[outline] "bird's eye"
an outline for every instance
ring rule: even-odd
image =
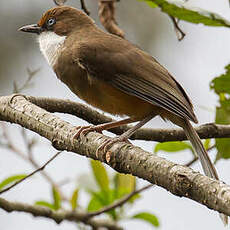
[[[51,19],[48,19],[46,23],[48,27],[49,27],[55,24],[56,20],[53,18],[49,18]]]

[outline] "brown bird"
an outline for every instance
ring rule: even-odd
[[[218,179],[217,173],[206,152],[199,137],[189,121],[190,120],[197,123],[197,119],[193,111],[193,107],[189,98],[181,86],[170,74],[167,70],[163,67],[151,56],[126,40],[114,35],[108,34],[101,30],[95,25],[94,21],[83,12],[71,7],[65,6],[53,8],[44,13],[38,24],[24,26],[18,30],[25,32],[37,33],[41,51],[56,74],[58,78],[62,81],[79,97],[91,105],[111,114],[130,117],[121,121],[95,126],[91,129],[99,130],[103,130],[137,121],[141,121],[138,124],[119,137],[119,140],[123,140],[129,137],[139,128],[155,116],[160,115],[163,119],[171,121],[184,129],[188,138],[199,155],[205,174],[213,178]]]
[[[124,120],[91,127],[84,127],[80,128],[76,135],[77,137],[81,134],[93,130],[99,131],[138,121],[139,123],[120,136],[102,146],[107,148],[113,142],[127,140],[133,133],[156,115],[160,115],[163,119],[168,120],[183,128],[188,138],[191,142],[200,159],[204,171],[207,176],[218,179],[217,173],[198,135],[190,123],[190,121],[197,123],[197,119],[193,111],[192,103],[182,87],[170,74],[166,69],[162,66],[151,56],[126,40],[114,35],[109,34],[103,31],[96,26],[93,20],[84,13],[74,8],[66,6],[61,6],[49,10],[43,15],[38,24],[23,26],[19,30],[38,34],[38,39],[41,51],[56,74],[58,78],[62,81],[80,98],[91,105],[104,111],[114,115],[127,116]]]

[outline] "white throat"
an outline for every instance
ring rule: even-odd
[[[43,32],[39,35],[38,40],[40,47],[40,49],[42,53],[46,59],[50,66],[54,66],[60,54],[63,49],[63,44],[66,38],[66,36],[60,36],[55,33],[55,32],[50,31],[46,31],[44,32]]]

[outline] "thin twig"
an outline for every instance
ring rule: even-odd
[[[186,35],[181,28],[180,29],[178,22],[179,24],[179,20],[173,17],[174,16],[169,16],[173,23],[176,34],[179,41],[183,40],[183,39]]]
[[[34,138],[31,140],[30,141],[27,137],[26,130],[25,128],[21,128],[21,132],[22,138],[27,149],[28,160],[33,164],[34,167],[38,168],[38,167],[37,163],[35,166],[33,163],[34,161],[35,163],[35,160],[33,156],[33,152],[32,150],[33,148],[36,143],[36,139]]]
[[[8,191],[17,185],[21,183],[25,180],[32,176],[38,172],[44,170],[46,166],[58,156],[62,151],[58,152],[52,157],[42,166],[31,173],[25,177],[20,180],[19,180],[10,186],[5,189],[1,190],[0,193],[1,194],[2,194]]]
[[[196,155],[192,160],[185,164],[185,166],[189,167],[193,164],[198,160],[198,157]]]
[[[32,148],[33,144],[28,139],[26,134],[24,134],[23,137],[23,139],[27,148],[28,159],[26,159],[30,161],[29,162],[33,165],[35,169],[38,169],[40,167],[36,161],[35,160],[33,156]],[[41,171],[41,175],[43,175],[43,176],[51,185],[57,189],[60,195],[63,200],[68,201],[68,199],[62,192],[59,187],[58,183],[56,183],[48,173],[44,171]]]
[[[135,190],[129,194],[125,196],[117,201],[114,202],[114,203],[103,208],[98,211],[88,213],[88,218],[92,218],[93,217],[104,213],[121,206],[124,204],[131,198],[135,195],[154,186],[153,184],[149,184],[139,189]]]
[[[87,8],[84,0],[80,0],[81,4],[81,9],[88,15],[90,15],[90,12]]]
[[[40,167],[33,157],[32,146],[27,138],[26,133],[22,134],[23,139],[26,147],[28,156],[27,156],[18,148],[14,145],[10,137],[4,124],[2,122],[1,125],[3,129],[3,135],[4,137],[7,141],[8,148],[14,153],[21,157],[24,160],[31,163],[35,169],[41,168]],[[54,187],[58,190],[63,200],[67,201],[68,199],[61,191],[58,185],[47,172],[43,171],[41,171],[41,175]]]
[[[14,146],[13,142],[12,142],[8,132],[6,126],[2,121],[0,124],[2,129],[3,135],[3,136],[7,142],[8,149],[9,149],[14,153],[21,157],[22,159],[27,160],[27,156],[21,151]]]
[[[194,158],[187,163],[186,162],[185,166],[189,167],[193,164],[199,159],[198,156],[194,156]],[[207,149],[207,153],[208,152],[216,147],[215,145],[212,146]]]
[[[13,93],[17,93],[21,92],[30,86],[31,82],[36,74],[40,71],[40,68],[34,70],[30,70],[28,67],[27,70],[28,77],[24,83],[21,87],[18,87],[18,85],[15,80],[13,83],[13,87],[14,85],[13,92]]]
[[[209,151],[210,151],[216,148],[216,145],[215,144],[213,145],[206,150]]]

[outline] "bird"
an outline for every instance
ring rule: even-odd
[[[113,143],[120,141],[127,141],[130,136],[137,130],[153,118],[158,115],[165,120],[168,120],[180,127],[184,129],[185,134],[190,141],[198,156],[205,174],[214,179],[219,180],[217,172],[208,155],[196,131],[190,122],[198,123],[191,101],[183,88],[169,72],[155,58],[127,40],[103,31],[95,23],[92,19],[83,12],[75,8],[68,6],[57,6],[45,12],[37,24],[23,26],[19,30],[25,32],[34,33],[38,35],[38,41],[41,51],[45,58],[56,74],[57,78],[67,85],[71,91],[88,104],[105,112],[123,117],[123,120],[92,126],[78,127],[76,138],[90,131],[100,131],[135,122],[139,122],[121,135],[110,140],[102,144],[101,148],[105,151]],[[225,215],[223,220],[227,222]]]

